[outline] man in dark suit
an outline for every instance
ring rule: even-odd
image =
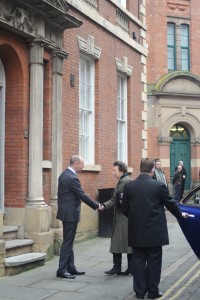
[[[57,219],[61,220],[63,224],[63,241],[60,252],[59,267],[57,271],[57,277],[68,278],[74,278],[78,275],[84,275],[86,272],[79,272],[74,265],[74,261],[73,244],[77,228],[78,223],[80,220],[80,216],[81,200],[93,209],[97,209],[101,210],[101,205],[97,202],[92,200],[85,194],[77,177],[77,173],[82,171],[84,165],[84,161],[79,155],[73,155],[70,160],[70,165],[60,176],[58,182],[58,204]]]
[[[161,274],[162,256],[162,246],[169,244],[167,225],[164,206],[177,218],[185,217],[189,216],[186,213],[182,213],[175,202],[170,196],[167,188],[162,182],[156,181],[152,178],[154,171],[154,161],[147,158],[142,160],[140,167],[141,174],[133,181],[127,183],[124,190],[122,206],[122,210],[128,218],[128,236],[129,246],[132,246],[133,252],[133,276],[134,289],[137,299],[144,299],[144,295],[148,292],[148,299],[155,299],[162,296],[158,289]]]

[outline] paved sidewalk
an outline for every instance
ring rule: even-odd
[[[77,269],[81,271],[86,271],[85,276],[78,276],[74,279],[63,279],[55,277],[58,264],[58,259],[57,255],[53,260],[46,262],[44,266],[10,277],[6,277],[0,278],[0,300],[20,300],[18,299],[41,300],[45,299],[52,300],[97,300],[99,299],[110,300],[114,299],[119,300],[130,300],[135,299],[133,291],[133,276],[104,275],[104,271],[112,268],[112,256],[109,252],[110,238],[98,238],[75,244],[74,250]],[[200,274],[199,262],[185,239],[175,218],[167,212],[168,224],[170,239],[170,245],[163,247],[163,260],[162,277],[160,285],[160,289],[164,292],[162,299],[166,299],[171,300],[176,299],[185,300],[190,299],[194,300],[200,298],[199,278]],[[123,269],[125,270],[127,266],[126,255],[123,255]]]

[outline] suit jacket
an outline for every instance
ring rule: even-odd
[[[66,169],[60,176],[58,180],[58,204],[57,219],[68,222],[77,222],[80,220],[80,216],[81,200],[89,206],[94,209],[98,208],[99,204],[88,197],[85,193],[82,188],[79,180],[75,174],[69,169]]]
[[[130,182],[125,185],[124,190],[124,196],[122,204],[122,210],[124,214],[128,217],[128,236],[129,246],[136,247],[155,247],[169,244],[169,240],[168,233],[166,217],[165,213],[164,206],[177,218],[181,218],[182,214],[174,200],[170,196],[168,191],[166,187],[163,183],[156,181],[150,176],[147,174],[140,174],[135,180]]]

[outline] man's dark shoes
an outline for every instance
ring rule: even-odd
[[[133,275],[133,273],[131,269],[129,268],[128,267],[125,271],[120,273],[120,275],[129,275],[129,274]]]
[[[105,274],[110,275],[116,275],[114,274],[120,275],[121,273],[121,268],[120,267],[116,267],[114,266],[111,270],[107,271],[105,271]]]
[[[62,272],[57,272],[57,277],[71,279],[73,279],[77,276],[68,272],[60,273]]]
[[[144,296],[136,294],[136,299],[144,299]]]
[[[156,299],[162,297],[163,293],[162,295],[162,292],[158,292],[158,293],[152,296],[150,295],[148,295],[148,299]]]
[[[80,272],[76,270],[72,271],[69,272],[73,275],[84,275],[86,273],[84,272]]]

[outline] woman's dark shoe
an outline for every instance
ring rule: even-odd
[[[114,275],[115,274],[120,275],[121,273],[121,268],[117,266],[114,266],[111,270],[107,271],[105,271],[105,274],[110,275]]]
[[[150,296],[152,295],[148,295],[148,299],[156,299],[162,297],[163,293],[162,292],[158,292],[157,294]]]
[[[133,275],[132,269],[131,271],[130,268],[127,268],[123,273],[122,271],[120,275]]]

